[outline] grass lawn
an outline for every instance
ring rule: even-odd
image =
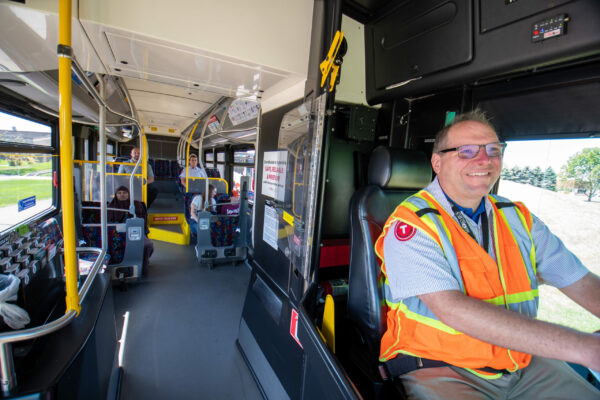
[[[505,196],[514,201],[523,201],[531,211],[543,221],[550,229],[556,235],[562,240],[566,247],[574,253],[591,272],[600,275],[600,248],[597,244],[597,239],[600,232],[598,225],[600,218],[600,202],[587,202],[584,198],[563,193],[554,192],[524,184],[502,180],[500,184],[500,195]],[[585,310],[557,289],[543,284],[540,288],[540,306],[538,315],[540,319],[588,332],[593,332],[600,329],[600,319]]]
[[[51,170],[52,166],[51,161],[46,161],[48,162],[32,163],[26,165],[16,166],[9,166],[6,162],[0,163],[0,175],[24,175],[33,172],[47,170]]]
[[[52,198],[52,181],[49,179],[45,180],[23,179],[0,180],[0,207],[3,207],[17,204],[19,200],[35,195],[37,200]]]

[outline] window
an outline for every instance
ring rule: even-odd
[[[600,228],[597,223],[600,219],[600,176],[592,171],[597,168],[600,157],[600,139],[576,139],[574,140],[554,140],[509,142],[504,156],[503,167],[498,194],[515,201],[522,201],[582,262],[593,273],[600,274],[600,248],[597,244],[597,238],[600,233]],[[572,301],[557,289],[548,285],[542,285],[539,290],[540,298],[539,318],[548,321],[571,327],[588,332],[593,332],[600,329],[600,320]]]
[[[219,172],[221,177],[223,178],[225,175],[225,168],[224,164],[217,164],[217,168]]]
[[[233,189],[238,193],[240,189],[241,177],[244,176],[250,176],[250,186],[249,191],[253,192],[254,188],[254,172],[255,174],[254,164],[255,150],[244,150],[242,151],[234,151],[234,158],[233,179]]]
[[[255,150],[246,150],[242,151],[235,151],[234,154],[234,163],[239,164],[254,164],[254,162]]]
[[[7,143],[20,144],[25,144],[51,147],[51,127],[13,115],[0,112],[0,141]]]
[[[51,141],[52,128],[48,126],[12,115],[0,112],[0,140],[3,146],[3,150],[0,154],[0,213],[3,217],[0,221],[0,232],[5,231],[48,209],[53,206],[53,169]],[[30,147],[30,152],[26,149]]]

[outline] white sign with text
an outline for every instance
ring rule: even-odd
[[[270,151],[264,153],[262,177],[262,194],[265,196],[271,197],[279,201],[285,201],[285,190],[287,167],[287,162],[288,152],[284,150],[279,151]]]

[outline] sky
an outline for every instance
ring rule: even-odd
[[[14,126],[18,131],[43,132],[50,132],[50,128],[48,126],[29,121],[24,119],[0,112],[0,130],[12,130]]]
[[[544,171],[549,165],[556,173],[560,172],[561,167],[566,164],[568,160],[571,156],[585,148],[594,147],[600,147],[600,138],[592,139],[573,139],[522,141],[509,141],[503,159],[503,167],[510,168],[515,166],[522,167],[528,166],[533,167],[539,166]]]

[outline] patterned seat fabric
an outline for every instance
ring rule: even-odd
[[[154,160],[155,167],[154,170],[154,174],[156,178],[168,178],[171,176],[171,172],[170,161],[168,160]]]
[[[47,246],[55,244],[59,244],[62,243],[62,239],[63,237],[61,232],[60,227],[56,218],[52,217],[38,225],[38,229],[46,236],[45,242]]]
[[[213,216],[211,219],[211,244],[215,247],[219,247],[230,246],[239,235],[238,224],[239,226],[239,217]]]
[[[82,217],[82,223],[101,223],[100,214],[100,209],[86,209],[86,207],[95,207],[100,208],[100,202],[82,201],[82,211],[81,209]]]
[[[109,226],[107,230],[108,241],[107,252],[110,258],[109,265],[119,264],[123,259],[126,242],[126,232],[117,232],[117,231],[115,226]],[[91,227],[87,226],[83,228],[83,236],[88,246],[101,248],[101,228],[96,226]]]

